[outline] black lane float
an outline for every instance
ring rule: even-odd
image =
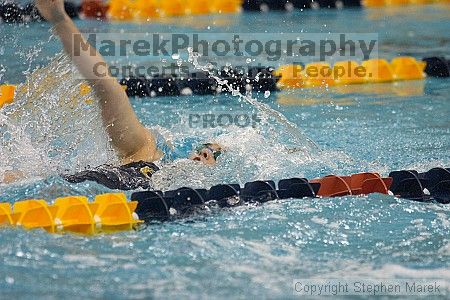
[[[340,197],[348,195],[366,195],[375,193],[388,194],[420,202],[450,203],[450,169],[436,168],[424,173],[408,170],[392,172],[388,178],[382,178],[378,173],[362,173],[349,176],[340,176],[332,175],[309,181],[303,178],[282,179],[277,185],[274,181],[258,181],[246,183],[243,188],[238,184],[226,184],[214,186],[208,190],[202,189],[181,188],[173,191],[147,191],[134,193],[130,202],[124,193],[113,193],[97,195],[92,203],[86,196],[69,196],[58,198],[49,204],[46,200],[27,200],[14,202],[13,206],[8,202],[0,202],[0,226],[17,226],[27,229],[43,229],[50,233],[63,233],[70,232],[87,235],[111,233],[134,230],[143,222],[151,223],[172,220],[190,216],[216,208],[230,208],[249,203],[258,204],[280,199],[296,199],[322,197]]]
[[[206,72],[202,71],[197,71],[191,73],[186,76],[180,76],[175,74],[169,75],[156,75],[150,78],[142,77],[131,77],[120,80],[120,84],[127,87],[127,96],[149,97],[189,95],[212,95],[224,92],[231,92],[226,85],[219,87],[218,82]],[[277,84],[279,78],[273,74],[274,68],[268,67],[257,67],[249,69],[247,73],[231,69],[227,71],[221,70],[216,74],[220,79],[227,80],[228,85],[233,89],[245,93],[248,89],[257,92],[274,91],[278,91]]]
[[[363,173],[350,176],[341,176],[331,175],[323,178],[310,181],[304,178],[295,178],[280,180],[277,185],[274,181],[258,181],[246,183],[243,188],[238,184],[226,184],[214,186],[208,190],[204,189],[181,188],[173,191],[162,192],[158,191],[145,191],[132,194],[131,199],[138,202],[136,213],[144,222],[165,221],[186,217],[207,207],[216,206],[223,208],[235,207],[248,203],[261,203],[281,199],[297,199],[323,197],[340,197],[350,195],[365,195],[375,193],[390,194],[397,197],[422,202],[434,202],[444,204],[450,204],[450,168],[434,168],[426,172],[422,173],[412,170],[397,171],[390,173],[388,178],[383,178],[375,173]]]
[[[121,79],[120,84],[127,87],[127,96],[148,97],[178,96],[183,95],[212,95],[224,92],[231,92],[227,86],[219,86],[217,82],[207,72],[201,71],[197,71],[184,76],[173,74],[155,75],[152,77],[132,77]],[[246,72],[239,70],[234,70],[229,68],[220,70],[214,75],[227,82],[232,89],[237,90],[244,94],[246,91],[261,92],[263,93],[267,91],[274,92],[279,90],[277,84],[281,77],[274,75],[274,67],[252,67]],[[425,73],[430,77],[435,77],[446,78],[450,77],[450,60],[443,57],[429,57],[422,60],[426,63]]]
[[[247,11],[259,12],[276,11],[288,11],[310,9],[336,9],[360,7],[365,6],[369,7],[392,6],[401,7],[398,5],[419,4],[425,4],[429,2],[420,3],[416,1],[411,1],[392,3],[375,0],[376,1],[348,0],[244,0],[242,4],[242,10]],[[81,6],[69,1],[65,2],[66,9],[70,16],[74,18],[79,16],[80,14],[87,18],[100,19],[105,19],[109,16],[113,19],[126,20],[121,18],[119,10],[119,16],[115,16],[114,10],[110,12],[110,1],[106,2],[101,0],[82,0]],[[5,0],[0,3],[0,19],[4,22],[11,23],[37,21],[44,20],[34,8],[33,2],[23,7],[11,1]],[[148,2],[148,7],[143,8],[138,6],[138,10],[146,9],[155,11],[149,15],[149,19],[155,19],[159,9],[155,9],[154,4]],[[168,15],[173,15],[177,16],[185,14],[185,10],[191,10],[183,6],[185,2],[180,2],[181,7],[176,8],[179,10],[171,11]],[[217,13],[213,11],[209,13],[207,9],[200,8],[200,14]],[[124,3],[123,12],[125,12],[130,8]],[[238,7],[231,12],[235,13],[239,11]]]
[[[14,2],[10,1],[3,1],[0,5],[0,22],[9,23],[17,23],[37,21],[42,21],[44,20],[38,11],[33,2],[30,3],[25,6],[24,7]],[[72,2],[65,1],[64,3],[65,9],[70,18],[78,18],[80,11],[80,7]]]
[[[360,0],[299,0],[245,0],[243,6],[243,10],[254,11],[284,10],[290,11],[296,9],[307,9],[330,8],[357,7],[359,7],[362,5]]]
[[[331,8],[354,7],[362,6],[360,0],[318,0],[316,1],[310,0],[245,0],[242,6],[242,10],[251,11],[286,10],[316,8]],[[12,1],[2,1],[0,4],[0,21],[7,23],[16,23],[36,21],[44,21],[32,2],[28,3],[26,6],[22,6]],[[70,1],[65,1],[65,7],[67,12],[71,18],[78,18],[81,13],[86,17],[97,18],[104,18],[108,9],[108,5],[100,1],[89,1],[83,0],[80,6]]]

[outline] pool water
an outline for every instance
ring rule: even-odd
[[[30,232],[6,228],[0,230],[0,286],[3,296],[26,298],[57,298],[61,297],[90,298],[202,298],[214,296],[218,298],[293,298],[293,280],[302,278],[439,279],[443,281],[443,297],[450,295],[450,206],[412,202],[382,195],[328,199],[299,199],[279,201],[263,205],[211,212],[186,220],[150,226],[140,231],[94,237],[50,235],[40,230]],[[269,95],[254,95],[258,101],[281,113],[297,127],[296,132],[270,110],[263,112],[247,102],[230,95],[131,99],[139,118],[147,127],[156,129],[174,144],[179,154],[187,155],[196,143],[211,139],[224,144],[228,149],[217,166],[207,167],[180,158],[167,164],[154,178],[155,188],[166,190],[184,186],[207,187],[221,183],[241,183],[261,179],[279,179],[297,176],[312,178],[329,174],[348,174],[365,171],[379,172],[385,176],[392,170],[413,169],[424,171],[437,166],[450,166],[450,82],[446,79],[431,78],[419,81],[359,86],[346,93],[339,89],[283,91]],[[65,195],[95,195],[109,190],[94,183],[68,184],[58,174],[72,172],[115,160],[102,128],[97,107],[82,101],[72,103],[80,83],[70,79],[71,67],[65,59],[54,55],[61,50],[56,38],[51,39],[48,24],[10,25],[1,24],[0,31],[3,41],[0,47],[0,81],[18,84],[25,81],[33,95],[21,92],[15,104],[0,110],[0,173],[12,168],[25,171],[30,177],[13,185],[0,185],[0,199],[11,202],[32,198],[52,200]],[[379,56],[389,59],[399,55],[410,55],[420,59],[425,56],[448,55],[450,48],[448,36],[450,10],[448,6],[421,6],[396,9],[362,10],[328,10],[265,14],[247,13],[233,17],[206,17],[193,20],[186,18],[172,23],[148,25],[76,21],[83,30],[121,30],[139,32],[177,32],[192,31],[209,33],[220,32],[329,32],[378,33],[380,40]],[[194,113],[211,113],[261,114],[268,119],[254,128],[191,128],[186,120]],[[308,138],[319,146],[304,151]],[[37,66],[47,67],[33,73]],[[286,149],[302,148],[292,153]]]

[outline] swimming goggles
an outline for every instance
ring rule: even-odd
[[[217,160],[220,155],[222,155],[223,152],[220,150],[216,150],[211,147],[213,145],[211,144],[202,144],[196,148],[196,153],[200,155],[201,155],[201,151],[205,149],[209,150],[212,154],[215,160]]]

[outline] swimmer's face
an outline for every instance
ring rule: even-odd
[[[216,164],[218,156],[222,154],[223,149],[222,148],[219,144],[211,143],[210,144],[206,144],[202,145],[192,154],[190,159],[196,161],[201,162],[207,165],[211,166]]]

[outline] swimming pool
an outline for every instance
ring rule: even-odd
[[[234,297],[293,298],[292,280],[304,278],[371,278],[444,279],[446,296],[450,293],[450,220],[449,206],[397,200],[390,196],[372,195],[365,197],[280,201],[260,206],[217,211],[190,220],[151,226],[142,231],[90,238],[69,235],[55,236],[39,231],[28,232],[2,228],[0,253],[3,260],[0,271],[0,285],[3,295],[30,298],[84,297],[95,298]],[[447,79],[432,79],[421,81],[378,85],[348,94],[332,90],[285,91],[257,98],[283,114],[301,130],[295,141],[282,123],[273,120],[258,130],[251,128],[190,128],[185,122],[190,113],[229,112],[251,114],[256,112],[254,107],[229,95],[132,99],[133,106],[145,125],[158,128],[172,139],[181,152],[188,152],[195,143],[212,137],[231,147],[220,165],[208,168],[183,160],[174,163],[155,177],[156,188],[171,189],[184,186],[206,187],[222,183],[301,176],[312,178],[332,173],[347,174],[363,171],[374,171],[387,175],[391,170],[406,169],[428,170],[434,166],[450,166],[450,85]],[[52,199],[69,194],[95,195],[109,190],[92,183],[70,185],[57,175],[110,161],[112,156],[98,120],[98,111],[90,106],[71,107],[70,96],[76,84],[54,70],[67,72],[70,68],[63,62],[46,69],[46,79],[38,84],[46,88],[37,92],[34,101],[20,101],[0,112],[1,122],[8,122],[2,134],[0,171],[12,165],[32,173],[32,178],[11,186],[0,185],[1,200],[12,202],[28,198]],[[417,8],[366,10],[327,10],[287,13],[251,14],[222,18],[206,17],[195,20],[196,29],[168,24],[142,25],[117,23],[105,24],[92,21],[76,21],[84,29],[175,32],[186,30],[206,32],[301,32],[377,32],[380,37],[379,57],[390,58],[400,54],[416,56],[448,55],[450,47],[448,38],[449,6],[425,6]],[[0,31],[5,42],[1,46],[2,82],[21,83],[36,65],[47,65],[59,48],[56,40],[49,40],[48,26],[44,24],[2,25]],[[283,145],[296,146],[307,135],[323,149],[310,157],[302,152],[288,154]]]

